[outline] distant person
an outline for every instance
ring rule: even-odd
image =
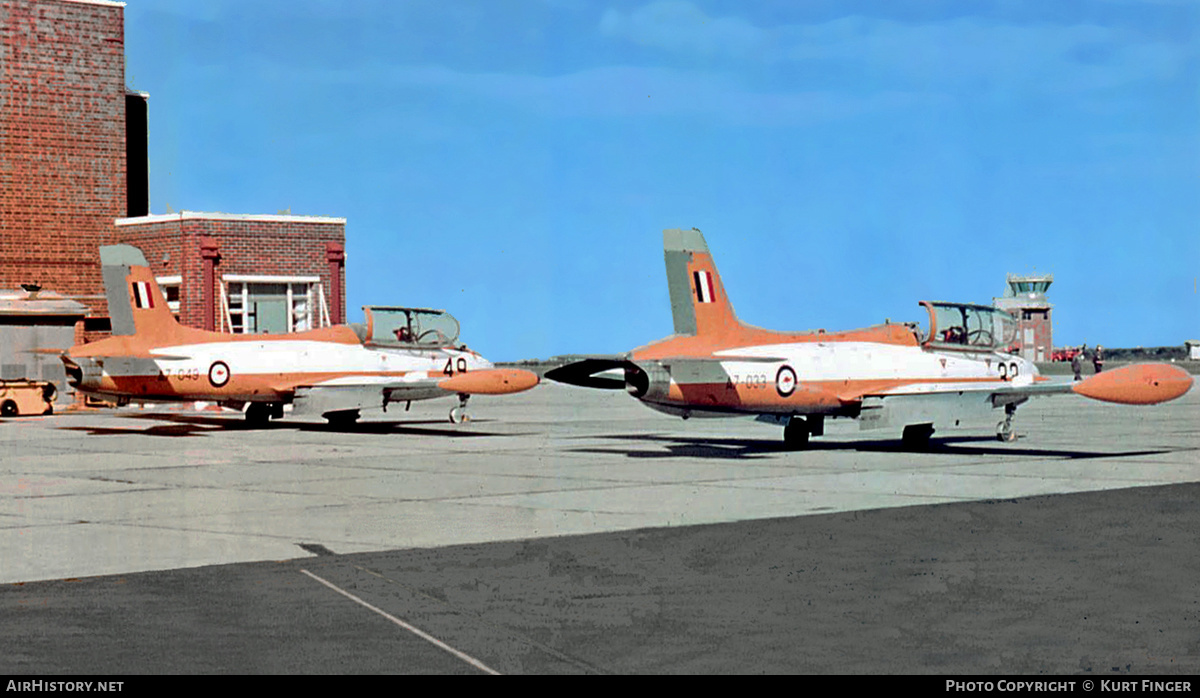
[[[1104,363],[1102,350],[1102,346],[1097,345],[1093,353],[1093,357],[1092,359],[1095,373],[1101,373]]]
[[[1082,380],[1082,369],[1084,357],[1084,352],[1082,350],[1075,352],[1071,359],[1071,365],[1074,375],[1074,380],[1078,381]]]

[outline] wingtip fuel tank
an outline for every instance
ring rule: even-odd
[[[539,379],[535,373],[521,369],[499,368],[501,369],[487,369],[461,373],[440,381],[437,386],[444,390],[473,394],[506,394],[524,391],[538,385]]]
[[[1131,365],[1096,374],[1072,387],[1072,391],[1093,399],[1121,404],[1144,405],[1155,404],[1175,399],[1185,394],[1193,385],[1193,378],[1183,368],[1161,363]]]

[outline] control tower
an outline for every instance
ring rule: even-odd
[[[1052,351],[1052,336],[1051,305],[1046,297],[1046,292],[1053,281],[1053,274],[1033,275],[1017,275],[1009,274],[1007,278],[1008,288],[1004,296],[993,299],[995,307],[1009,312],[1018,319],[1018,336],[1014,352],[1031,361],[1049,361]]]

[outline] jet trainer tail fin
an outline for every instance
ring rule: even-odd
[[[694,228],[690,230],[668,229],[663,232],[665,262],[675,331],[678,335],[724,335],[737,331],[741,326],[726,295],[714,262],[701,232]]]
[[[151,338],[170,335],[180,327],[172,314],[143,254],[138,248],[127,245],[100,246],[102,273],[113,336],[145,335]]]

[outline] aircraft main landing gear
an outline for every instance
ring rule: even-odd
[[[245,414],[246,422],[254,426],[263,426],[269,423],[270,418],[280,419],[283,415],[283,405],[280,403],[251,402],[246,405]]]
[[[998,441],[1007,442],[1014,442],[1018,439],[1013,424],[1013,420],[1017,405],[1008,403],[1005,407],[1005,419],[998,423],[996,436]]]
[[[450,410],[449,417],[449,422],[456,424],[460,424],[471,420],[467,410],[467,405],[470,395],[463,393],[459,393],[459,406]]]
[[[808,444],[810,432],[809,427],[805,418],[797,416],[791,416],[784,428],[784,442],[786,447],[790,450],[802,450],[806,448]]]
[[[330,426],[337,428],[344,428],[352,426],[360,419],[360,410],[356,409],[350,410],[343,410],[328,412],[321,415],[326,419]]]
[[[905,426],[902,435],[902,443],[905,448],[911,450],[927,450],[929,446],[931,438],[935,430],[933,424],[926,423],[922,424],[912,424]]]

